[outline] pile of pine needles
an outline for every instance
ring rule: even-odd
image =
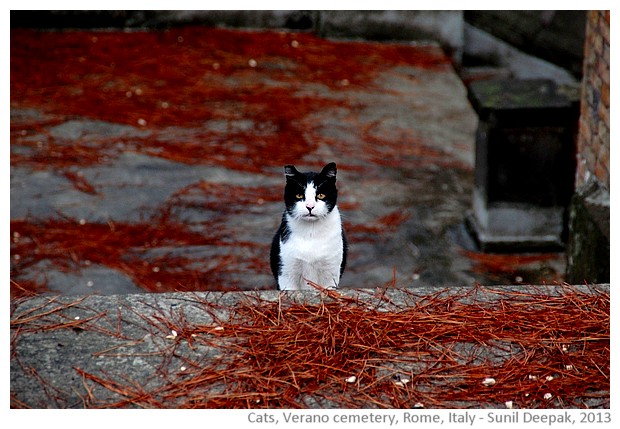
[[[231,308],[223,308],[211,293],[193,296],[197,306],[209,314],[209,324],[192,321],[182,309],[165,312],[160,309],[139,316],[148,332],[162,340],[159,378],[163,381],[156,386],[75,368],[87,385],[96,385],[114,395],[100,398],[91,387],[83,396],[84,407],[209,408],[459,408],[463,407],[524,408],[575,408],[610,407],[610,297],[608,291],[564,285],[558,287],[559,293],[550,293],[547,287],[446,289],[430,295],[416,295],[415,290],[365,290],[356,295],[320,289],[319,299],[307,299],[309,295],[282,293],[270,300],[257,293],[247,293]],[[47,325],[29,313],[27,318],[15,314],[11,324],[14,344],[24,332],[54,329],[51,320]],[[118,329],[102,329],[97,316],[79,322],[82,330],[94,329],[119,338],[123,337],[123,321],[119,311]],[[58,328],[76,328],[77,321],[56,322]],[[15,397],[12,406],[24,406]],[[114,349],[101,354],[113,355]]]

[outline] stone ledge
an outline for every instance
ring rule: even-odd
[[[548,302],[567,293],[576,293],[580,296],[609,297],[609,284],[590,286],[516,286],[397,289],[379,289],[297,292],[268,291],[179,293],[100,296],[43,296],[13,301],[11,311],[11,403],[13,407],[56,408],[84,408],[106,406],[140,407],[145,406],[121,391],[124,384],[143,393],[158,392],[185,379],[184,371],[194,362],[210,363],[222,358],[220,346],[239,338],[218,337],[217,333],[223,322],[230,320],[244,308],[259,312],[276,303],[283,309],[277,319],[287,317],[287,310],[297,303],[327,312],[326,303],[340,303],[343,308],[359,307],[372,312],[384,312],[397,315],[420,308],[439,298],[444,300],[438,308],[446,306],[458,309],[460,304],[467,305],[473,310],[489,305],[497,307],[542,298],[542,302]],[[516,359],[523,349],[512,345],[507,349],[490,350],[475,344],[463,343],[458,347],[462,354],[481,353],[478,358],[501,366],[508,359]],[[311,397],[303,403],[312,408],[345,408],[347,404]],[[401,369],[402,364],[388,355],[376,354],[373,363],[379,367]],[[584,406],[604,407],[609,393],[602,392],[602,399],[583,399]],[[206,394],[221,394],[221,382],[203,386]],[[468,406],[497,408],[503,405],[490,400],[483,403],[471,402]],[[175,407],[180,405],[168,401],[164,407]],[[335,323],[345,314],[335,313]],[[571,300],[566,300],[566,306],[574,305]],[[563,406],[559,402],[546,407]],[[365,406],[372,407],[372,402],[364,402]],[[430,313],[422,311],[420,317]],[[199,341],[206,336],[208,341]]]

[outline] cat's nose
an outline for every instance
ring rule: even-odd
[[[315,206],[315,203],[310,201],[306,202],[306,208],[307,208],[310,213]]]

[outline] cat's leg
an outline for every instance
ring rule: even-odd
[[[315,289],[309,282],[309,281],[326,289],[337,289],[340,281],[340,273],[331,269],[327,270],[324,269],[320,270],[315,270],[309,275],[304,277],[304,289]]]
[[[278,278],[278,281],[280,290],[299,290],[306,289],[306,282],[303,277],[302,270],[299,266],[299,264],[297,264],[292,261],[285,261],[283,267],[282,272]]]
[[[284,275],[280,275],[278,278],[278,283],[280,291],[281,290],[298,290],[299,288],[297,283],[290,280],[289,276]]]
[[[338,289],[341,277],[341,267],[343,259],[343,254],[333,257],[327,265],[326,269],[323,273],[323,277],[324,287],[331,289]]]
[[[303,278],[302,269],[302,264],[297,257],[290,245],[282,246],[281,257],[281,267],[278,279],[279,290],[299,290],[303,288],[302,286],[306,282],[302,282]]]
[[[339,284],[340,277],[341,276],[337,275],[326,279],[324,287],[328,289],[337,289]]]

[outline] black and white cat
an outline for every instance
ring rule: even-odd
[[[286,182],[284,193],[285,208],[280,226],[273,239],[270,256],[271,268],[279,290],[293,290],[312,289],[308,281],[327,288],[337,288],[345,268],[347,252],[347,243],[337,204],[336,176],[337,172],[336,164],[332,162],[326,165],[320,173],[311,172],[301,173],[292,164],[284,167]]]

